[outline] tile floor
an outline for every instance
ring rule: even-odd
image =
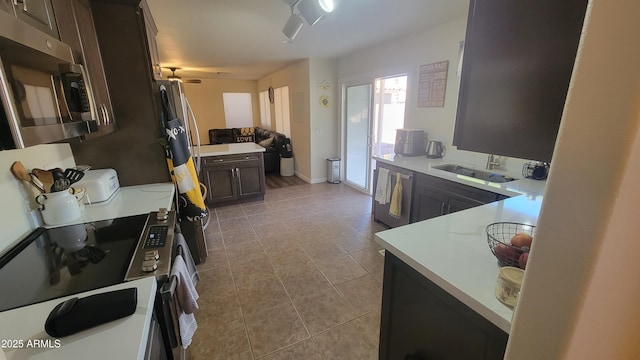
[[[277,189],[267,190],[264,201],[218,208],[212,214],[212,220],[207,230],[209,257],[206,263],[199,267],[201,281],[198,286],[200,308],[196,314],[198,328],[188,352],[191,359],[307,359],[377,359],[382,285],[383,257],[373,239],[373,233],[385,229],[371,220],[371,198],[343,184],[320,183],[299,185]]]

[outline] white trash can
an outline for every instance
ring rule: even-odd
[[[280,160],[280,175],[283,176],[293,176],[295,172],[294,169],[294,159],[293,157],[287,158],[282,157]]]

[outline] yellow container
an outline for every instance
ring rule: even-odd
[[[495,295],[499,301],[512,308],[516,303],[517,297],[520,291],[522,282],[524,275],[524,270],[514,267],[507,267],[499,268],[495,290]]]

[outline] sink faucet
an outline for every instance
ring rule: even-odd
[[[500,157],[492,154],[491,153],[488,157],[486,167],[486,169],[491,170],[496,169],[500,169],[501,163],[499,158]]]

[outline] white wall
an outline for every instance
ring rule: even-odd
[[[59,167],[64,169],[76,165],[69,144],[49,144],[33,146],[24,149],[0,151],[0,168],[4,170],[0,176],[0,198],[2,202],[0,209],[0,254],[12,244],[21,239],[36,227],[30,222],[30,213],[38,207],[34,200],[38,192],[30,185],[15,178],[9,170],[14,161],[21,161],[28,170],[34,168],[49,169]]]
[[[323,182],[327,180],[327,158],[331,158],[339,156],[339,133],[338,90],[336,72],[336,60],[322,59],[312,58],[310,61],[310,102],[311,128],[310,126],[311,156],[310,160],[311,168],[311,183]],[[329,104],[326,108],[320,105],[320,97],[324,95],[329,99]]]
[[[531,250],[528,266],[505,358],[518,360],[561,359],[640,359],[640,308],[639,260],[638,218],[640,163],[640,45],[638,41],[640,2],[620,0],[591,0],[553,158],[554,169],[549,178],[538,224],[538,234]]]
[[[452,144],[460,80],[456,74],[460,60],[460,42],[465,39],[467,13],[437,26],[398,39],[356,52],[338,60],[338,80],[340,84],[356,84],[366,82],[372,83],[375,78],[403,73],[408,73],[407,102],[405,112],[405,127],[425,130],[430,140],[442,141],[445,145],[447,158],[458,163],[483,167],[486,163],[487,154],[458,150]],[[426,64],[449,60],[449,67],[444,107],[421,108],[417,107],[417,93],[420,65]],[[503,164],[510,171],[519,173],[525,160],[513,158],[504,158]]]

